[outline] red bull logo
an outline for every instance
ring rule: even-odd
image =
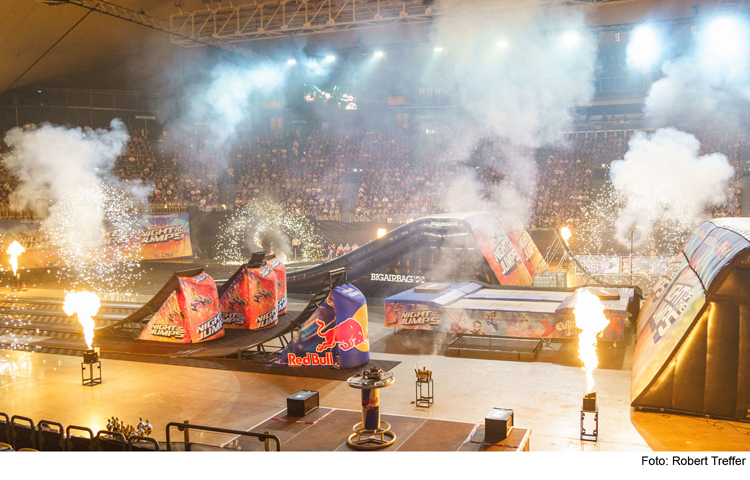
[[[298,357],[292,353],[288,353],[288,362],[289,366],[334,366],[333,352],[328,352],[323,356],[308,352],[305,357]]]
[[[337,326],[337,331],[336,335],[337,341],[341,350],[347,351],[357,346],[364,344],[368,339],[365,337],[362,325],[358,321],[353,318],[349,318]]]
[[[341,350],[346,351],[363,344],[368,340],[365,336],[364,331],[361,324],[353,318],[349,318],[337,326],[335,326],[324,332],[325,323],[319,320],[316,321],[318,326],[317,335],[325,339],[320,344],[316,346],[316,351],[321,352],[338,345]]]

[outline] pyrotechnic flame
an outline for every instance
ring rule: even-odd
[[[7,252],[10,256],[10,263],[12,267],[14,277],[16,275],[18,264],[18,257],[21,253],[25,252],[25,248],[17,241],[14,241],[8,248]]]
[[[385,228],[379,228],[377,231],[377,238],[381,238],[382,237],[387,233]]]
[[[598,366],[598,360],[596,352],[597,339],[597,335],[604,330],[609,323],[603,313],[604,307],[599,298],[588,290],[584,290],[583,292],[579,293],[574,311],[576,326],[580,331],[579,336],[579,357],[583,363],[582,367],[586,375],[587,383],[587,389],[586,393],[590,393],[594,391],[594,382],[592,374],[593,370]]]
[[[100,302],[99,298],[95,293],[89,292],[73,292],[66,295],[63,309],[67,315],[71,316],[77,313],[78,320],[83,327],[86,342],[89,349],[92,349],[92,345],[94,334],[94,328],[95,324],[92,317],[97,313],[100,307]]]
[[[568,241],[572,235],[570,229],[567,227],[562,227],[560,231],[562,237],[567,245]]]

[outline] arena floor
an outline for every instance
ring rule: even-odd
[[[633,342],[620,348],[599,348],[600,368],[594,372],[599,397],[600,427],[598,444],[582,444],[579,439],[580,406],[585,381],[573,342],[558,342],[545,346],[535,362],[493,361],[441,356],[448,338],[428,332],[402,331],[395,333],[385,327],[383,306],[369,307],[371,356],[376,359],[402,362],[393,369],[397,382],[381,392],[382,413],[475,423],[481,423],[492,407],[514,408],[516,426],[531,429],[531,451],[562,451],[599,450],[603,451],[726,450],[750,451],[750,425],[692,417],[635,412],[630,407],[630,372]],[[85,426],[97,431],[104,428],[108,417],[115,416],[135,425],[140,416],[154,424],[154,437],[164,441],[164,425],[173,421],[247,430],[285,408],[287,397],[302,389],[320,391],[320,406],[353,410],[359,407],[359,393],[341,381],[104,359],[102,363],[103,383],[95,387],[81,386],[79,357],[0,350],[0,412]],[[434,372],[435,404],[429,409],[415,408],[415,367],[426,367]],[[182,269],[173,265],[148,272],[145,286],[131,301],[145,301],[164,282],[166,270]],[[49,280],[22,295],[45,297],[61,296],[63,291]],[[231,438],[190,435],[193,441],[220,445]],[[208,269],[219,280],[223,269],[213,266]],[[341,425],[342,437],[348,436],[352,425]],[[227,275],[234,269],[225,267]]]

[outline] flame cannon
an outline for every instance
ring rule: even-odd
[[[596,350],[597,344],[597,338],[609,323],[604,314],[604,307],[599,298],[588,290],[584,290],[579,294],[574,311],[576,325],[579,330],[579,355],[586,378],[586,392],[583,399],[583,404],[581,412],[581,430],[580,439],[586,441],[598,441],[598,408],[596,404],[596,393],[593,372],[599,364]],[[584,427],[584,422],[587,413],[593,413],[595,424],[593,432],[588,432]]]
[[[101,363],[99,360],[99,348],[93,348],[94,331],[95,323],[92,317],[97,313],[100,307],[100,302],[99,298],[95,293],[89,292],[74,292],[66,295],[63,310],[68,316],[77,315],[78,321],[83,326],[84,335],[88,350],[84,352],[84,360],[82,364],[82,379],[83,385],[90,386],[101,384]],[[86,375],[88,367],[88,378]]]
[[[10,262],[12,268],[13,274],[11,285],[11,287],[14,291],[18,290],[20,283],[20,275],[21,274],[17,273],[18,267],[18,258],[20,254],[25,252],[25,248],[17,241],[13,241],[8,248],[7,252],[10,256],[9,262]]]

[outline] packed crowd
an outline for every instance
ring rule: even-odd
[[[240,141],[218,150],[211,145],[211,136],[163,133],[160,140],[164,153],[156,155],[146,132],[131,129],[127,149],[115,162],[113,171],[121,180],[141,182],[153,186],[148,200],[156,204],[193,205],[209,212],[220,203],[220,184],[237,185],[236,206],[242,206],[260,198],[269,198],[283,205],[291,213],[334,219],[344,211],[352,213],[355,220],[398,221],[451,210],[457,201],[476,201],[476,207],[495,206],[502,210],[509,186],[529,199],[529,226],[542,228],[583,223],[591,197],[591,185],[596,165],[624,155],[631,132],[596,137],[564,139],[554,146],[538,150],[511,148],[503,141],[481,140],[467,130],[454,129],[443,133],[414,135],[402,130],[367,132],[314,131],[304,136],[299,131],[270,134],[247,134]],[[739,184],[743,155],[750,147],[750,136],[746,127],[737,126],[730,130],[707,124],[696,136],[701,142],[701,154],[720,152],[726,155],[737,173],[729,184],[726,202],[706,208],[709,216],[738,216],[740,207]],[[5,206],[18,181],[5,167],[0,145],[0,203]],[[466,180],[459,189],[454,188],[456,179]]]

